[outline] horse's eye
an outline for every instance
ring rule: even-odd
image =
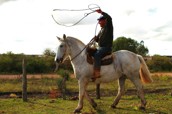
[[[62,46],[64,45],[60,45],[60,48],[64,47]]]

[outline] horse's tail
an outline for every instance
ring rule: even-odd
[[[138,55],[137,55],[141,63],[140,70],[141,71],[139,71],[142,82],[146,83],[150,83],[153,82],[153,81],[150,74],[149,70],[142,56]]]

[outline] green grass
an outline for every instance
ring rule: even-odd
[[[138,114],[149,113],[160,114],[171,113],[172,111],[171,105],[172,101],[172,97],[168,95],[156,94],[152,94],[150,95],[146,95],[146,98],[148,102],[146,111],[140,111],[137,107],[140,103],[139,99],[134,95],[128,96],[124,96],[121,100],[119,104],[116,109],[112,109],[109,107],[113,101],[114,97],[103,97],[99,100],[96,100],[96,101],[98,105],[97,110],[94,110],[88,102],[89,101],[84,100],[84,107],[82,111],[82,113],[86,113],[88,114],[92,113],[101,114],[115,114]],[[23,102],[22,99],[18,98],[12,98],[8,99],[1,99],[0,102],[0,114],[2,113],[9,114],[68,114],[72,113],[76,106],[78,101],[65,100],[59,99],[31,99],[30,98],[28,102]]]
[[[171,105],[172,101],[172,95],[171,97],[172,87],[172,77],[163,76],[163,77],[153,76],[154,83],[144,85],[145,90],[146,94],[145,95],[147,102],[147,107],[146,111],[141,111],[137,108],[140,104],[140,100],[136,94],[135,88],[131,82],[127,80],[125,85],[126,89],[126,94],[122,98],[118,104],[116,109],[111,109],[110,107],[116,95],[118,86],[116,81],[109,83],[101,84],[101,100],[95,99],[98,106],[96,110],[91,107],[87,100],[84,100],[84,106],[81,113],[90,114],[94,114],[92,113],[99,114],[143,114],[147,113],[160,114],[171,113],[172,111]],[[0,95],[0,114],[71,114],[76,107],[78,102],[78,100],[75,101],[69,100],[69,98],[78,93],[78,83],[76,79],[70,79],[67,83],[67,88],[70,93],[76,93],[74,94],[69,94],[67,98],[68,100],[64,100],[61,98],[54,99],[50,99],[48,95],[44,97],[40,97],[34,96],[28,98],[28,102],[23,102],[21,98],[2,98]],[[40,78],[42,79],[28,79],[28,92],[32,92],[32,93],[36,92],[47,93],[53,88],[57,88],[57,79]],[[0,80],[0,94],[5,93],[22,92],[22,83],[20,78],[15,80]],[[88,87],[88,91],[90,95],[94,98],[96,97],[95,92],[95,86],[92,82]]]

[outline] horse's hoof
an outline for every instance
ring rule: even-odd
[[[82,112],[78,109],[76,109],[75,108],[74,113],[80,113]]]
[[[140,105],[139,110],[141,110],[145,111],[146,110],[145,107],[141,106]]]
[[[116,107],[117,106],[111,105],[111,108],[115,109]]]

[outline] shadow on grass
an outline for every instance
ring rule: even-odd
[[[168,113],[157,110],[154,110],[148,109],[144,112],[148,113],[161,114],[166,114]]]
[[[35,105],[39,105],[43,107],[47,107],[56,109],[61,110],[66,110],[63,108],[59,108],[59,107],[48,104],[44,103],[40,103],[35,101],[28,101],[28,103]],[[48,103],[55,103],[55,100],[53,100]]]
[[[106,111],[99,109],[95,110],[97,111],[97,114],[106,114]]]
[[[96,110],[88,112],[84,112],[81,114],[101,114],[116,113],[114,114],[122,113],[126,113],[139,114],[137,113],[141,114],[140,113],[146,114],[144,113],[149,114],[168,114],[165,112],[163,112],[159,110],[154,110],[150,109],[142,110],[138,108],[134,107],[120,108],[122,107],[115,107],[117,108],[112,109],[114,108],[110,108],[106,110],[105,110],[101,108],[97,108]]]
[[[168,114],[164,112],[158,110],[157,112],[157,110],[153,110],[149,109],[142,110],[138,108],[124,108],[118,107],[114,109],[113,109],[115,113],[115,110],[118,111],[116,110],[121,111],[127,111],[125,112],[130,111],[137,113],[140,113],[138,112],[143,113],[156,114]]]

